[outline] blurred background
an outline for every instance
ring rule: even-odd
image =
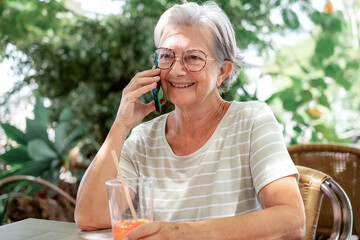
[[[167,8],[181,0],[155,0],[151,1],[125,0],[0,0],[0,180],[12,176],[24,175],[37,176],[66,190],[71,196],[76,197],[76,185],[102,143],[115,117],[123,89],[137,72],[151,68],[153,64],[151,56],[154,50],[153,31],[159,17]],[[228,15],[236,32],[238,46],[242,52],[244,63],[243,70],[228,92],[223,95],[223,99],[240,101],[255,100],[264,101],[270,105],[282,127],[286,143],[290,145],[301,143],[344,143],[358,146],[360,137],[360,47],[360,0],[232,0],[228,1],[216,1]],[[10,188],[25,196],[33,194],[57,200],[57,193],[49,192],[38,185],[23,181],[0,189],[0,224],[17,219],[6,218],[6,209],[12,196],[6,192]],[[150,93],[143,96],[141,101],[150,102],[152,97]],[[174,109],[170,102],[161,111],[168,112]],[[68,208],[71,216],[71,207],[62,204],[63,209]],[[152,113],[145,121],[158,116]]]

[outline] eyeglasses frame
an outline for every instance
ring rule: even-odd
[[[199,49],[189,49],[185,51],[184,51],[181,58],[183,66],[184,66],[187,71],[192,72],[198,72],[204,69],[206,65],[208,60],[211,61],[215,60],[217,59],[208,58],[207,54],[203,51]],[[163,70],[167,70],[172,68],[177,59],[177,57],[175,53],[172,49],[168,48],[161,47],[157,48],[156,48],[154,53],[152,56],[155,64],[159,69]],[[205,63],[203,67],[199,70],[193,71],[188,69],[185,65],[184,61],[184,57],[183,57],[186,52],[188,52],[189,51],[198,51],[204,54],[205,58]],[[155,58],[156,54],[155,54],[158,49],[164,49],[169,50],[173,53],[174,57],[174,59],[170,66],[167,68],[161,68],[159,67],[157,62]]]

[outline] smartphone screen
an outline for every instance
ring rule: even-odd
[[[160,86],[160,81],[157,82],[157,86],[156,88],[152,90],[155,106],[156,112],[160,113],[160,105],[158,95],[161,85]],[[156,68],[159,68],[157,67],[158,63],[157,65],[157,60],[158,56],[155,56],[155,60]]]

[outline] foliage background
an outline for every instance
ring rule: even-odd
[[[10,58],[15,64],[13,68],[18,75],[23,77],[23,81],[19,81],[11,91],[1,96],[0,103],[2,108],[11,108],[19,99],[11,98],[28,86],[32,86],[33,93],[41,95],[48,103],[49,119],[49,127],[55,127],[60,114],[67,106],[72,108],[70,132],[80,126],[84,127],[84,133],[76,145],[81,151],[82,161],[92,159],[107,133],[117,112],[122,90],[136,73],[152,67],[151,55],[154,49],[153,30],[161,13],[173,4],[180,2],[175,0],[142,1],[138,0],[124,1],[124,8],[122,14],[89,18],[72,12],[66,8],[63,1],[0,0],[0,62]],[[358,93],[360,82],[359,21],[359,0],[343,1],[344,9],[326,13],[317,11],[308,0],[268,0],[241,0],[216,1],[228,15],[235,29],[240,50],[253,49],[266,61],[257,80],[249,74],[254,66],[245,62],[244,69],[228,93],[223,96],[227,100],[248,100],[259,99],[256,82],[261,86],[261,78],[271,78],[273,85],[273,93],[264,99],[272,108],[279,121],[284,127],[284,135],[288,144],[307,141],[320,142],[354,142],[359,134],[359,121],[360,97]],[[306,40],[280,48],[272,36],[307,32],[306,28],[299,19],[300,12],[313,26],[308,33],[310,37]],[[3,147],[5,151],[18,147],[10,138]],[[280,16],[281,23],[273,23],[270,16],[275,12]],[[9,111],[4,111],[0,119],[9,119]],[[151,93],[140,99],[145,102],[151,101]],[[170,103],[162,111],[167,112],[174,108]],[[145,120],[153,118],[157,114],[151,114]],[[28,101],[35,103],[34,97]]]

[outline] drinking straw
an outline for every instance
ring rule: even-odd
[[[129,192],[127,189],[127,187],[123,176],[119,165],[119,160],[118,162],[116,154],[114,150],[111,151],[113,159],[119,175],[120,175],[121,180],[124,193],[125,193],[126,199],[130,208],[131,213],[134,220],[137,222],[138,220],[133,204],[130,197]]]

